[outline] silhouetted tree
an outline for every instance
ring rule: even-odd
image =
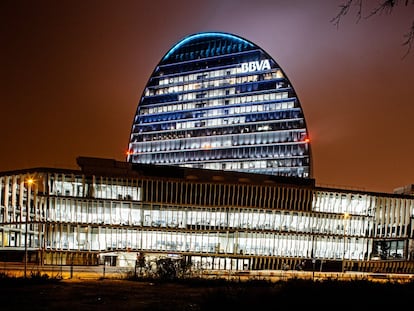
[[[370,12],[366,15],[363,13],[364,7],[363,9],[364,3],[369,2],[366,0],[348,0],[340,5],[340,9],[338,13],[331,21],[335,26],[339,27],[340,22],[343,17],[348,14],[352,6],[355,6],[357,9],[356,15],[358,23],[361,18],[369,18],[375,15],[378,15],[383,13],[387,14],[391,14],[394,8],[398,6],[403,5],[407,7],[414,4],[414,0],[382,0],[377,3],[377,5],[372,8]],[[409,54],[412,48],[414,41],[414,17],[410,26],[409,25],[409,30],[404,36],[403,46],[407,46],[407,50],[403,57],[403,58]]]
[[[138,253],[137,256],[135,269],[139,268],[139,274],[141,277],[143,273],[143,269],[147,268],[146,267],[146,261],[145,257],[143,253]]]
[[[188,277],[191,273],[192,264],[191,260],[186,260],[184,257],[177,262],[177,271],[178,277],[183,278],[184,278]]]
[[[169,280],[176,279],[177,277],[177,267],[175,262],[169,258],[162,258],[157,260],[157,272],[158,276],[160,279]]]
[[[385,241],[381,241],[380,246],[380,255],[381,259],[387,259],[387,258],[389,254],[390,247],[391,247],[389,242]]]

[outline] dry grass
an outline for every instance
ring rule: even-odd
[[[66,280],[58,282],[45,282],[38,284],[34,284],[30,282],[14,282],[11,284],[1,284],[0,298],[2,302],[1,307],[2,310],[91,310],[95,311],[108,310],[116,311],[127,310],[187,310],[182,307],[191,306],[194,302],[199,300],[203,290],[185,285],[163,283],[159,284],[147,282],[142,282],[122,280],[103,280],[83,281]]]
[[[330,310],[340,307],[385,309],[388,304],[393,309],[405,305],[411,298],[414,288],[414,283],[401,285],[392,283],[382,284],[363,281],[349,281],[345,282],[331,281],[317,282],[298,280],[274,283],[262,282],[243,282],[239,283],[219,282],[148,282],[127,280],[103,279],[101,280],[53,280],[30,282],[30,280],[10,281],[0,280],[0,289],[1,310],[29,310],[33,311],[42,310],[91,310],[95,311],[150,310],[166,311],[179,310],[250,310],[310,308],[316,308],[320,310]]]

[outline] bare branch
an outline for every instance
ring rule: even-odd
[[[357,24],[361,18],[362,14],[362,1],[364,0],[348,0],[347,2],[340,5],[340,10],[336,16],[329,21],[334,24],[337,28],[338,27],[342,17],[344,17],[349,11],[351,7],[351,5],[355,3],[355,4],[358,8],[356,15],[357,17]]]
[[[368,18],[374,15],[379,14],[385,13],[386,14],[391,14],[393,9],[397,4],[398,6],[398,0],[385,0],[375,8],[372,11],[366,18]]]
[[[414,0],[381,0],[378,4],[365,18],[366,19],[371,17],[374,15],[387,14],[391,14],[394,8],[400,5],[409,6],[410,4],[414,6]],[[340,10],[336,16],[329,21],[338,28],[342,18],[343,17],[348,14],[351,9],[351,6],[354,5],[358,7],[356,15],[358,23],[362,17],[362,7],[364,0],[348,0],[340,5],[339,6]],[[409,54],[413,48],[414,42],[414,21],[408,33],[404,35],[405,40],[402,45],[407,47],[407,51],[403,58]],[[368,0],[364,1],[367,2]]]
[[[414,20],[412,24],[412,25],[408,33],[407,33],[403,36],[407,39],[403,42],[403,46],[407,46],[407,50],[403,57],[404,58],[409,54],[412,48],[412,47],[414,40]]]
[[[352,5],[353,0],[348,0],[348,2],[339,6],[340,8],[340,10],[338,14],[333,18],[329,21],[332,23],[336,26],[339,27],[339,25],[341,18],[347,14],[349,10],[351,3]]]
[[[362,16],[362,0],[358,0],[358,3],[356,5],[358,6],[357,15],[356,13],[357,17],[357,23],[358,23]]]

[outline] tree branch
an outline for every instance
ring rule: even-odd
[[[412,47],[414,40],[414,22],[413,20],[410,31],[403,36],[407,39],[403,42],[402,46],[407,46],[407,50],[404,56],[402,57],[404,58],[409,54],[412,48]]]
[[[374,15],[378,15],[383,13],[387,14],[391,14],[395,7],[401,4],[405,6],[414,5],[414,0],[382,0],[365,18],[369,18]],[[350,10],[352,5],[354,5],[358,7],[356,14],[357,20],[357,24],[362,17],[362,5],[364,0],[348,0],[340,5],[339,4],[340,9],[337,15],[329,21],[338,28],[341,20],[344,16],[348,14]],[[407,47],[407,51],[403,57],[404,58],[410,53],[413,47],[414,41],[414,20],[408,33],[404,35],[405,40],[402,45]]]
[[[337,15],[329,21],[332,23],[337,27],[338,27],[342,17],[343,17],[349,12],[350,8],[354,1],[355,0],[348,0],[347,2],[340,5],[340,9]],[[356,0],[357,4],[359,7],[359,9],[357,13],[357,22],[359,21],[361,17],[362,7],[362,0]]]

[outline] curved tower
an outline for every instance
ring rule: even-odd
[[[207,32],[194,34],[184,38],[170,49],[155,68],[146,86],[136,111],[131,131],[127,156],[127,162],[166,165],[171,165],[220,170],[228,170],[284,176],[311,177],[311,153],[305,119],[299,100],[290,82],[280,66],[261,48],[247,40],[232,34],[217,32]]]

